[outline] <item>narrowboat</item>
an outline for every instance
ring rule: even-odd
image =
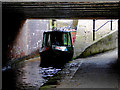
[[[40,66],[43,67],[50,67],[48,66],[56,67],[60,67],[62,66],[67,62],[71,60],[73,56],[73,51],[75,50],[73,50],[75,38],[76,32],[74,31],[61,31],[55,30],[57,31],[48,31],[43,33],[43,38],[42,47],[40,52],[41,62]]]

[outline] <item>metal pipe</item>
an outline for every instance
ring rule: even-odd
[[[112,18],[111,20],[111,32],[112,30]]]
[[[93,42],[95,39],[95,19],[93,19]]]

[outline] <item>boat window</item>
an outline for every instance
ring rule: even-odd
[[[71,46],[71,38],[68,32],[68,46]]]
[[[53,45],[64,46],[71,46],[71,38],[69,34],[70,33],[60,33],[56,32],[58,33],[55,32],[53,33],[45,33],[44,35],[43,42],[43,46],[45,46],[49,47]]]
[[[43,34],[43,41],[42,45],[44,48],[45,44],[46,34]]]
[[[67,41],[67,37],[68,37],[67,33],[64,33],[63,35],[64,45],[67,46],[68,45]]]
[[[63,41],[64,46],[71,46],[71,39],[69,33],[63,33],[63,39],[64,43]]]
[[[52,35],[48,34],[48,39],[47,46],[51,46],[51,36]]]
[[[49,37],[51,37],[49,33],[47,34],[44,35],[45,40],[44,38],[45,42],[44,40],[45,43],[45,46],[51,46],[51,38]]]

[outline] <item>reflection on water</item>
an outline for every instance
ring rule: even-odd
[[[40,73],[41,73],[43,78],[51,77],[59,71],[62,69],[58,69],[51,67],[47,67],[49,68],[42,68],[40,69]]]
[[[26,90],[31,89],[39,89],[49,78],[50,77],[51,77],[56,73],[62,69],[58,69],[51,67],[45,68],[39,67],[40,63],[40,58],[35,58],[30,60],[24,61],[19,63],[15,69],[7,69],[6,72],[4,68],[3,75],[3,90],[4,90],[8,89],[6,90],[13,89],[11,90],[21,89],[19,90],[28,89]]]

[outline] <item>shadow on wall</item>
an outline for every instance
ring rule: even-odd
[[[11,43],[13,44],[8,45],[8,58],[11,60],[18,59],[16,58],[21,58],[25,56],[31,55],[35,55],[35,53],[38,53],[40,48],[41,48],[42,44],[42,38],[43,32],[49,29],[49,20],[33,19],[29,19],[25,21],[22,27],[18,30],[18,34],[16,35],[15,40]]]

